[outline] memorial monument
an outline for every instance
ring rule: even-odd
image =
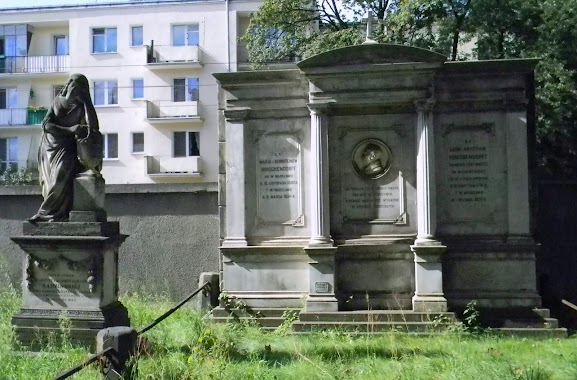
[[[221,96],[219,205],[221,218],[221,290],[253,307],[302,308],[304,314],[356,310],[402,310],[415,312],[441,312],[462,309],[473,299],[482,307],[497,309],[540,309],[535,274],[535,255],[537,245],[531,237],[529,152],[534,136],[534,96],[533,75],[535,59],[485,61],[446,62],[446,56],[419,48],[373,43],[332,50],[299,62],[296,69],[214,74],[220,85]]]
[[[23,263],[23,307],[12,319],[17,337],[24,345],[33,347],[42,346],[49,334],[60,334],[60,322],[63,317],[69,319],[71,324],[70,335],[73,342],[93,347],[98,330],[106,327],[129,324],[126,308],[118,301],[118,249],[127,236],[119,234],[119,222],[108,222],[104,206],[104,180],[100,172],[103,157],[102,136],[99,131],[98,119],[90,96],[88,79],[81,74],[73,74],[54,101],[42,123],[43,132],[39,152],[39,170],[43,201],[37,213],[24,223],[22,236],[12,238],[25,252]]]

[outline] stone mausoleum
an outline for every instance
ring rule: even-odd
[[[364,44],[330,51],[299,62],[296,69],[215,74],[221,91],[219,208],[221,219],[221,290],[252,307],[300,308],[311,313],[362,310],[404,310],[418,312],[439,312],[462,309],[472,299],[485,308],[539,308],[541,303],[536,284],[535,255],[537,246],[531,236],[529,159],[534,133],[534,59],[450,62],[441,54],[413,47],[381,44]]]

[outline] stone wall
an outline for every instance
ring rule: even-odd
[[[119,221],[121,233],[130,235],[120,249],[119,259],[120,293],[136,291],[147,293],[167,293],[173,298],[178,299],[196,289],[200,272],[218,271],[218,223],[216,186],[209,184],[178,184],[158,185],[107,185],[106,207],[110,221]],[[22,234],[22,222],[36,212],[42,200],[39,187],[31,186],[0,187],[0,284],[5,284],[6,276],[20,289],[22,251],[9,237]]]

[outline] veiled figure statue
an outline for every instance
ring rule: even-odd
[[[91,99],[88,80],[83,74],[72,74],[65,86],[55,98],[42,123],[43,132],[38,154],[40,182],[42,188],[43,202],[37,214],[30,218],[29,222],[58,222],[67,221],[73,204],[73,188],[74,180],[79,173],[91,170],[96,177],[101,177],[100,170],[102,165],[103,151],[102,147],[103,143],[96,113]]]

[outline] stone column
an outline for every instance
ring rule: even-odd
[[[335,294],[335,255],[336,249],[330,236],[328,177],[328,144],[327,113],[328,103],[312,103],[308,105],[311,113],[311,128],[309,168],[311,182],[310,182],[308,195],[310,208],[310,225],[311,237],[305,250],[309,258],[309,294],[306,301],[306,312],[325,311],[338,311],[338,306]]]
[[[247,247],[246,233],[245,204],[245,154],[244,150],[246,129],[245,122],[249,112],[248,108],[233,109],[225,110],[224,113],[226,120],[225,134],[226,142],[225,152],[226,156],[226,195],[226,208],[225,212],[226,218],[226,235],[221,247]]]
[[[309,189],[309,195],[311,215],[310,219],[311,235],[309,246],[320,246],[332,245],[333,241],[330,237],[329,211],[328,206],[329,202],[328,181],[328,148],[327,113],[328,103],[322,103],[316,104],[312,103],[308,105],[311,113],[311,151],[309,165],[311,182]]]
[[[432,109],[434,102],[430,100],[419,100],[414,103],[418,114],[417,125],[417,200],[417,238],[411,248],[414,253],[415,271],[415,294],[413,298],[413,310],[423,312],[438,312],[447,310],[447,302],[443,293],[442,256],[447,248],[435,239],[436,221],[436,193],[435,170],[435,159]]]

